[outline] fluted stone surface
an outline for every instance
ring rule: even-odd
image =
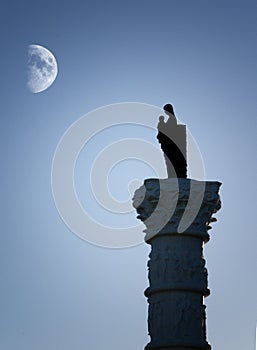
[[[145,241],[151,245],[151,251],[148,262],[149,278],[149,287],[144,291],[149,303],[148,320],[148,329],[151,340],[146,349],[194,350],[198,349],[209,350],[210,346],[206,339],[206,315],[203,300],[210,293],[207,283],[207,271],[203,254],[203,243],[209,240],[208,230],[210,229],[209,223],[214,220],[211,215],[220,209],[220,200],[218,191],[221,184],[217,182],[205,182],[187,179],[149,179],[134,193],[133,204],[139,214],[138,218],[144,222],[147,227]]]

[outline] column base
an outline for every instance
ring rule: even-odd
[[[210,344],[207,343],[203,344],[161,344],[156,344],[150,343],[146,345],[145,350],[211,350],[211,348]]]

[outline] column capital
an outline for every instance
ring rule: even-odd
[[[178,235],[178,234],[195,236],[206,242],[209,240],[208,230],[211,229],[210,223],[217,220],[211,216],[218,211],[221,207],[220,197],[218,193],[221,183],[217,181],[201,181],[190,179],[178,179],[174,178],[160,179],[153,179],[146,179],[141,187],[136,190],[133,199],[133,205],[136,209],[138,214],[137,218],[144,222],[146,229],[145,241],[149,243],[151,239],[158,235]]]

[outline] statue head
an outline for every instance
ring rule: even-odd
[[[164,110],[166,114],[171,114],[175,116],[174,110],[172,105],[170,104],[166,104],[165,106],[164,104],[163,110]]]

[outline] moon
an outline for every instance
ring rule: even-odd
[[[57,62],[53,54],[49,50],[42,46],[33,44],[28,46],[28,62],[27,81],[27,85],[29,89],[32,93],[37,93],[41,92],[45,90],[52,85],[55,80],[57,76],[58,70]]]

